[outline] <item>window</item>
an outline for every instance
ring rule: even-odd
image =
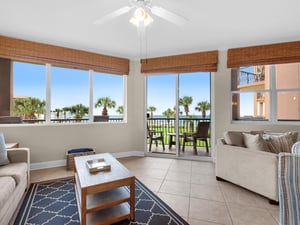
[[[63,120],[88,120],[89,106],[89,76],[88,71],[73,69],[57,67],[52,66],[51,69],[51,120],[54,122]]]
[[[232,69],[231,85],[232,93],[232,120],[235,121],[298,121],[300,117],[300,63],[288,64],[264,65],[257,66],[243,67],[237,69]]]
[[[13,80],[13,116],[22,116],[24,120],[45,120],[46,100],[46,70],[45,65],[41,65],[21,62],[13,62],[13,73],[14,71]]]
[[[123,80],[124,80],[123,76],[107,74],[96,72],[94,72],[93,85],[93,108],[94,106],[93,112],[94,118],[101,116],[107,116],[111,120],[118,121],[123,119],[124,111],[124,87]],[[103,107],[106,106],[106,109]]]
[[[124,108],[124,76],[96,72],[91,71],[58,67],[49,65],[49,72],[46,71],[47,66],[36,64],[20,62],[12,62],[13,72],[13,81],[10,85],[10,75],[8,72],[7,79],[3,79],[8,88],[4,95],[2,92],[0,97],[7,100],[5,104],[1,105],[1,110],[7,112],[7,116],[21,116],[24,122],[37,123],[44,123],[49,121],[56,123],[70,123],[94,122],[102,121],[104,120],[92,120],[93,116],[102,116],[104,104],[109,112],[109,116],[105,121],[114,122],[123,120]],[[103,102],[95,107],[97,101],[102,98],[108,98],[112,101],[107,104],[107,102]],[[13,92],[13,99],[7,94],[12,90]],[[6,67],[10,69],[10,63],[5,63]],[[8,106],[13,105],[12,110]],[[46,104],[46,99],[50,105]],[[13,104],[9,104],[13,100]]]
[[[294,63],[292,64],[286,64],[276,65],[276,86],[277,108],[277,119],[281,121],[300,121],[300,63]]]

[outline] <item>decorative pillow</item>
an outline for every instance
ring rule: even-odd
[[[268,147],[265,143],[261,135],[257,134],[243,133],[243,135],[245,146],[251,150],[269,151]]]
[[[290,135],[292,139],[293,143],[296,143],[298,139],[298,132],[296,131],[290,131],[283,134],[288,135]]]
[[[5,141],[3,133],[0,132],[0,166],[8,164],[9,162],[7,155],[7,151],[5,145]]]
[[[288,133],[290,134],[277,135],[268,137],[270,138],[265,140],[267,144],[270,151],[270,152],[278,154],[280,152],[291,152],[291,149],[294,143],[292,134]]]
[[[263,130],[259,130],[255,131],[250,131],[250,134],[255,134],[253,135],[257,134],[261,135],[265,134],[265,131]]]
[[[238,131],[227,131],[224,133],[224,137],[225,141],[228,145],[232,145],[236,146],[245,147],[244,143],[243,136],[242,132]]]

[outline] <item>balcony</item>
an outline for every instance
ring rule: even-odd
[[[162,117],[160,118],[148,118],[147,121],[150,130],[161,131],[163,135],[165,146],[165,152],[163,149],[161,144],[159,143],[158,147],[156,148],[155,144],[152,144],[152,152],[159,153],[163,153],[176,154],[176,146],[172,145],[169,149],[170,137],[169,133],[175,133],[175,119],[171,118],[167,119],[167,118]],[[186,132],[191,133],[196,132],[198,122],[210,122],[209,118],[204,119],[202,118],[179,118],[179,134],[181,135]],[[204,142],[198,140],[197,145],[198,155],[205,156],[209,156],[210,153],[207,154]],[[187,142],[185,146],[185,152],[180,151],[185,155],[193,155],[193,142]],[[183,142],[182,137],[180,137],[180,145],[182,149]],[[209,147],[211,146],[210,139],[208,139],[208,143]],[[149,149],[149,145],[148,147],[147,149]]]

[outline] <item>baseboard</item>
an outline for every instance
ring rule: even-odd
[[[51,161],[36,163],[31,163],[30,166],[30,170],[36,170],[50,168],[64,166],[66,166],[66,160],[57,160],[55,161]],[[141,157],[145,156],[144,152],[140,151],[132,151],[128,152],[123,152],[115,153],[111,153],[114,157],[119,158],[134,156],[138,156]]]

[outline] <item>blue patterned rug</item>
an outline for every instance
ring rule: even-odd
[[[14,225],[80,225],[79,217],[75,193],[73,178],[65,178],[62,179],[32,184],[31,185],[18,214]],[[151,191],[136,178],[135,203],[135,221],[124,220],[114,225],[187,225],[189,224],[176,213]]]

